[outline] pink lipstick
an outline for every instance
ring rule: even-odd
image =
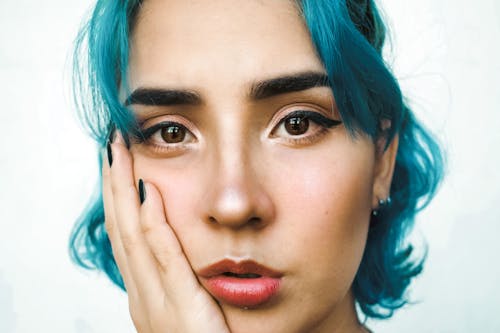
[[[251,308],[256,307],[270,300],[278,291],[280,286],[282,274],[278,272],[252,261],[244,261],[237,263],[229,259],[225,259],[201,270],[199,274],[201,278],[201,282],[214,298],[222,302],[239,307],[244,307]]]

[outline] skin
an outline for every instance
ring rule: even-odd
[[[168,1],[150,0],[144,2],[131,38],[129,83],[131,91],[140,88],[185,89],[198,93],[202,100],[197,106],[151,106],[136,104],[130,106],[145,129],[164,121],[176,122],[190,130],[182,143],[166,143],[158,132],[145,142],[135,142],[128,151],[119,132],[111,146],[114,164],[103,166],[103,188],[107,229],[116,259],[127,288],[132,319],[139,332],[234,332],[367,332],[356,316],[351,287],[365,247],[371,211],[377,207],[378,200],[388,196],[397,148],[397,137],[385,151],[378,149],[385,144],[361,135],[354,140],[343,125],[325,129],[311,121],[306,133],[298,135],[289,134],[281,121],[291,111],[306,110],[317,112],[330,119],[341,120],[329,87],[318,87],[259,100],[249,98],[249,87],[257,81],[304,72],[325,72],[294,2],[282,0],[264,2],[247,0],[234,5],[234,1]],[[197,277],[201,269],[225,258],[236,260],[251,259],[283,273],[280,291],[272,301],[253,309],[244,309],[218,302],[205,289]],[[138,198],[137,181],[144,178],[146,198],[142,206]]]

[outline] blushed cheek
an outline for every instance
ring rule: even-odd
[[[300,207],[302,211],[344,220],[352,218],[359,212],[369,210],[371,206],[371,194],[373,183],[373,173],[370,161],[366,160],[357,161],[357,156],[353,156],[350,161],[344,160],[340,161],[335,158],[322,156],[310,156],[304,159],[289,159],[287,163],[283,163],[272,172],[273,184],[269,187],[275,190],[274,196],[278,202],[282,202],[287,210],[291,209],[296,210]]]
[[[275,188],[273,196],[277,198],[278,210],[280,217],[279,221],[286,223],[287,227],[285,231],[290,239],[295,238],[295,244],[302,247],[299,252],[322,257],[327,261],[321,265],[335,264],[337,268],[342,266],[341,262],[347,257],[346,266],[352,261],[356,266],[356,262],[362,254],[366,237],[371,207],[371,195],[373,183],[373,163],[369,157],[369,151],[352,149],[346,150],[346,154],[329,154],[321,153],[310,154],[305,158],[289,158],[287,163],[281,163],[281,172],[273,173],[274,182],[271,188]]]
[[[351,163],[339,162],[333,158],[329,159],[324,156],[314,159],[310,157],[307,164],[289,164],[286,177],[275,179],[281,183],[280,192],[275,195],[279,197],[281,217],[277,223],[283,223],[281,236],[287,239],[290,256],[286,255],[293,268],[294,283],[299,286],[304,285],[304,302],[313,304],[317,311],[321,311],[322,306],[338,302],[349,289],[359,266],[365,246],[368,229],[371,199],[372,174],[370,168],[371,162],[355,163],[357,157],[351,156]]]
[[[217,234],[208,231],[210,225],[203,221],[202,201],[205,197],[207,180],[210,175],[207,169],[207,162],[194,160],[153,159],[138,156],[135,160],[135,170],[144,175],[143,177],[155,185],[161,193],[165,209],[167,220],[175,233],[190,263],[196,267],[206,262],[207,255],[211,254],[210,250],[217,241]]]
[[[140,177],[156,186],[162,196],[167,217],[169,222],[173,227],[177,227],[179,221],[183,220],[188,223],[194,219],[190,215],[188,219],[187,214],[192,214],[195,210],[199,187],[197,167],[192,164],[188,165],[165,159],[151,159],[140,156],[134,156],[134,170],[137,179]]]

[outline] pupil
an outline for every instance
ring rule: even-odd
[[[186,133],[185,129],[179,126],[168,126],[170,127],[163,128],[161,131],[161,135],[163,140],[168,143],[178,143],[183,141],[185,137]]]
[[[300,135],[306,133],[309,127],[309,123],[308,119],[303,118],[299,117],[293,117],[286,120],[285,124],[285,128],[288,133],[292,135]]]

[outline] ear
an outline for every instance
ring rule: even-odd
[[[387,138],[383,137],[376,142],[373,189],[372,202],[372,208],[375,209],[379,207],[379,200],[383,199],[384,200],[390,196],[390,190],[395,164],[399,141],[399,136],[396,134],[387,148],[384,150]]]

